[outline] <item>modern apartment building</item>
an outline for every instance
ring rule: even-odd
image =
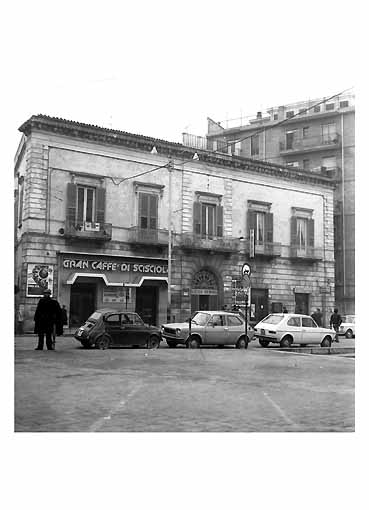
[[[190,145],[228,153],[237,156],[261,160],[298,169],[306,173],[329,176],[335,182],[334,207],[335,256],[336,263],[335,282],[336,304],[342,313],[355,314],[355,132],[354,128],[355,116],[354,94],[345,94],[330,98],[322,98],[271,108],[266,113],[260,112],[253,118],[240,118],[219,122],[208,119],[208,132],[206,138],[184,134],[184,143]]]
[[[15,301],[17,317],[22,317],[23,331],[32,331],[34,311],[43,289],[48,286],[60,303],[67,305],[71,327],[78,327],[97,307],[136,310],[148,322],[159,325],[170,320],[184,320],[195,310],[218,309],[225,305],[244,304],[245,296],[240,281],[242,264],[247,261],[252,268],[251,290],[248,294],[250,319],[256,321],[271,311],[280,311],[284,305],[291,311],[310,312],[313,307],[321,307],[326,320],[335,301],[334,284],[333,204],[334,184],[326,175],[227,154],[191,148],[181,144],[42,115],[30,117],[20,128],[22,136],[15,160]]]

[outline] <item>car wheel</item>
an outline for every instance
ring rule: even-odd
[[[292,338],[289,336],[287,336],[281,340],[280,345],[283,348],[287,348],[291,347],[292,342]]]
[[[90,346],[90,342],[87,340],[81,340],[81,346],[82,344],[83,348],[88,349]]]
[[[259,340],[259,344],[263,347],[265,348],[268,347],[269,343],[269,341],[265,340]]]
[[[353,338],[353,331],[350,329],[349,328],[346,332],[345,336],[347,336],[345,337],[349,339]]]
[[[150,349],[158,349],[160,346],[160,341],[158,337],[156,336],[152,336],[149,338],[148,347]]]
[[[331,338],[327,336],[328,337],[325,337],[321,343],[321,347],[331,347]]]
[[[108,349],[110,345],[110,339],[108,335],[105,334],[96,339],[95,343],[95,347],[98,349],[103,350]]]
[[[238,340],[236,344],[236,348],[241,349],[247,349],[248,347],[248,341],[244,339],[246,338],[243,336]]]
[[[187,348],[189,348],[194,349],[199,348],[200,344],[199,339],[196,337],[192,337],[188,339],[186,343]]]
[[[166,342],[169,348],[175,348],[177,346],[177,342],[173,341],[170,341],[166,340]]]

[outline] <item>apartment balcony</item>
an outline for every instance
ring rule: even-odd
[[[135,226],[128,229],[128,242],[137,245],[144,245],[167,246],[168,244],[168,230],[160,229],[145,229]]]
[[[253,258],[275,258],[281,256],[282,247],[281,243],[266,242],[262,244],[255,244],[253,248],[247,240],[245,246],[245,253],[248,257]]]
[[[290,258],[295,260],[302,261],[306,261],[313,262],[318,261],[323,259],[323,249],[321,248],[310,247],[302,248],[300,246],[290,245]]]
[[[215,237],[211,238],[191,233],[177,234],[177,242],[176,244],[185,250],[192,251],[202,251],[222,253],[227,253],[238,252],[240,247],[240,241],[238,238],[230,237]]]
[[[65,238],[73,239],[78,240],[88,240],[99,241],[103,242],[110,241],[112,237],[112,223],[82,222],[78,223],[74,221],[73,222],[66,220],[65,224],[65,228],[58,231],[63,234]]]
[[[340,135],[335,133],[330,135],[323,135],[308,137],[298,138],[294,138],[291,140],[285,141],[287,140],[280,141],[279,147],[281,155],[285,155],[302,153],[306,153],[318,151],[324,151],[328,149],[332,149],[339,148],[341,144],[341,139]]]

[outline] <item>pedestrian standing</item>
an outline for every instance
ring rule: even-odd
[[[322,313],[321,313],[319,308],[317,308],[311,315],[311,316],[320,328],[322,325]]]
[[[283,314],[289,313],[288,312],[288,311],[286,307],[284,307],[283,310]]]
[[[333,313],[330,318],[330,327],[334,329],[336,333],[335,336],[335,342],[339,342],[338,337],[339,326],[340,326],[342,322],[342,318],[340,314],[339,315],[338,310],[339,309],[335,308]]]
[[[55,350],[55,340],[54,342],[55,335],[60,335],[63,333],[61,309],[57,300],[51,298],[51,293],[50,289],[46,289],[43,293],[43,297],[39,300],[34,317],[35,327],[34,331],[38,336],[38,344],[35,350],[43,350],[44,344],[44,338],[46,335],[46,346],[48,350]]]

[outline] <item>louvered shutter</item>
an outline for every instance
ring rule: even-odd
[[[96,222],[102,224],[106,223],[105,222],[105,204],[106,190],[103,188],[97,188],[96,191]]]
[[[269,243],[273,243],[273,213],[266,213],[265,216],[265,221],[266,237],[266,241]]]
[[[247,213],[247,236],[248,238],[250,234],[250,230],[253,229],[255,233],[256,229],[256,211],[249,210]]]
[[[314,220],[312,219],[308,219],[307,224],[307,242],[309,247],[314,247]]]
[[[223,237],[223,206],[217,206],[216,209],[216,236],[219,237]]]
[[[297,218],[293,216],[292,218],[291,216],[291,246],[296,247],[297,245]]]
[[[148,194],[144,193],[139,193],[139,227],[142,228],[147,229],[148,227],[148,215],[149,211]]]
[[[201,203],[199,202],[194,202],[193,207],[193,230],[194,234],[200,235],[201,233]]]
[[[75,224],[76,216],[77,190],[77,185],[73,183],[68,183],[67,186],[67,222],[70,226]]]

